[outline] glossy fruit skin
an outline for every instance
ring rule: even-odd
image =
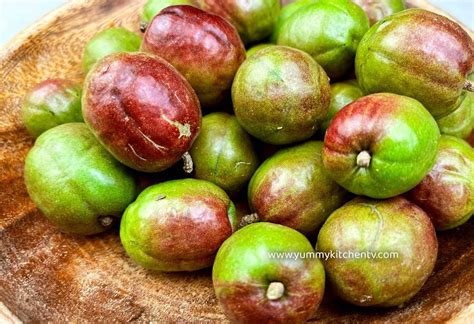
[[[348,81],[336,83],[331,84],[331,100],[327,117],[326,121],[322,125],[322,130],[326,131],[337,112],[339,112],[342,108],[356,100],[364,96],[364,94],[355,80]]]
[[[87,235],[99,233],[109,229],[98,221],[102,217],[111,216],[115,218],[121,217],[122,212],[135,197],[136,191],[135,181],[126,168],[115,160],[100,144],[95,138],[84,123],[71,123],[58,126],[47,131],[40,136],[27,156],[25,164],[25,183],[31,198],[46,217],[63,232]]]
[[[280,11],[280,4],[279,0],[254,0],[250,1],[232,0],[197,0],[201,9],[220,16],[230,22],[237,30],[244,43],[249,44],[260,41],[271,35]]]
[[[324,295],[325,277],[324,269],[320,260],[313,258],[299,258],[293,259],[271,258],[269,253],[310,253],[314,251],[309,241],[301,234],[294,230],[281,225],[262,222],[249,225],[238,231],[223,243],[217,254],[212,273],[214,287],[217,298],[227,317],[232,323],[303,323],[311,317],[317,309]],[[266,298],[266,291],[270,283],[276,281],[285,284],[285,292],[281,299],[272,301]]]
[[[201,269],[211,266],[218,249],[221,245],[233,232],[237,225],[236,211],[234,205],[224,191],[210,182],[194,179],[183,179],[164,182],[147,188],[139,196],[136,201],[129,206],[123,216],[120,228],[120,235],[121,241],[128,255],[137,263],[146,269],[169,272],[176,271],[192,271]]]
[[[474,128],[474,95],[468,92],[463,99],[459,107],[458,107],[453,111],[449,114],[437,120],[438,125],[442,134],[449,135],[464,139],[468,138]]]
[[[263,49],[274,46],[274,44],[264,43],[253,46],[246,51],[247,58],[254,54]]]
[[[203,107],[214,107],[223,101],[228,95],[235,73],[245,58],[245,49],[235,28],[221,17],[190,6],[173,6],[162,10],[152,21],[145,34],[141,49],[142,51],[156,54],[171,63],[191,84],[196,92]]]
[[[355,3],[361,7],[366,13],[369,19],[371,25],[376,23],[385,17],[396,13],[402,11],[406,9],[405,2],[404,0],[351,0]]]
[[[282,3],[282,8],[279,15],[274,29],[270,39],[272,43],[276,43],[278,38],[279,33],[281,29],[281,27],[288,18],[295,12],[301,8],[306,6],[315,2],[317,0],[300,0],[296,1],[285,1],[288,3]]]
[[[194,163],[195,177],[199,179],[210,181],[217,185],[229,193],[237,193],[249,181],[258,166],[258,160],[249,136],[240,125],[235,117],[229,114],[221,112],[217,112],[204,116],[201,132],[192,147],[190,153]]]
[[[153,18],[156,15],[162,10],[170,6],[181,5],[188,5],[192,6],[196,4],[194,0],[148,0],[143,9],[142,21],[146,22],[150,22]]]
[[[102,31],[97,34],[86,44],[83,55],[83,68],[87,73],[97,61],[109,55],[124,52],[136,52],[139,50],[142,40],[138,35],[122,27],[110,28]]]
[[[393,94],[382,93],[363,97],[343,108],[334,118],[326,133],[323,152],[323,158],[324,166],[334,180],[351,192],[360,195],[382,199],[396,196],[414,188],[429,173],[435,162],[440,134],[436,122],[426,109],[416,100],[406,97]],[[371,156],[370,164],[367,168],[358,166],[357,157],[363,151],[369,152]]]
[[[437,230],[445,230],[457,227],[468,221],[474,212],[474,151],[467,142],[461,139],[450,136],[443,135],[440,140],[438,156],[434,167],[421,183],[407,194],[407,198],[419,206],[428,213],[434,225]]]
[[[98,62],[88,75],[84,86],[83,103],[83,115],[86,122],[100,142],[122,163],[134,169],[145,172],[157,172],[165,170],[181,159],[182,155],[189,150],[199,132],[201,123],[201,113],[198,98],[189,84],[169,63],[158,57],[142,53],[119,53],[105,58]]]
[[[328,78],[323,69],[307,54],[298,50],[281,46],[274,46],[261,50],[247,59],[237,71],[232,88],[232,98],[235,114],[239,122],[246,131],[263,142],[271,144],[289,144],[307,139],[313,135],[327,114],[330,100],[330,88]]]
[[[21,114],[22,120],[27,130],[32,136],[37,137],[47,130],[64,123],[81,122],[83,121],[81,109],[81,96],[82,90],[81,86],[71,81],[62,79],[48,79],[38,84],[25,96],[22,107]]]
[[[324,169],[321,155],[323,142],[311,141],[299,145],[281,150],[264,162],[257,170],[253,176],[248,189],[249,204],[252,210],[257,213],[261,221],[276,223],[293,228],[308,236],[314,235],[331,213],[346,201],[346,191],[330,178]]]
[[[354,65],[354,59],[358,45],[363,36],[369,28],[369,22],[366,14],[360,7],[348,0],[315,0],[304,6],[300,5],[296,2],[289,6],[301,6],[285,19],[276,32],[276,43],[296,48],[304,51],[311,55],[324,69],[331,79],[339,79],[348,73]]]
[[[336,251],[345,252],[369,252],[378,253],[391,252],[398,253],[398,257],[386,258],[377,257],[351,258],[329,258],[323,261],[327,275],[336,292],[339,297],[353,304],[360,306],[367,306],[388,307],[401,305],[415,295],[421,288],[432,272],[437,258],[438,245],[435,230],[429,218],[423,210],[403,198],[399,197],[386,200],[375,200],[359,197],[348,203],[334,212],[323,226],[318,236],[316,251],[324,252]]]
[[[359,84],[365,93],[389,92],[411,97],[421,102],[435,118],[440,118],[448,114],[460,105],[464,82],[473,69],[474,59],[474,45],[469,35],[457,24],[449,19],[421,9],[409,9],[381,20],[368,31],[362,40],[357,51],[356,60],[356,73]]]

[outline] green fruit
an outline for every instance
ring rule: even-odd
[[[432,272],[437,258],[437,240],[434,228],[425,212],[415,205],[402,198],[399,197],[383,201],[357,198],[334,212],[323,226],[319,234],[316,248],[318,252],[338,254],[323,261],[328,278],[339,297],[353,304],[360,306],[373,306],[386,307],[402,305],[416,294],[421,288]]]
[[[248,58],[240,67],[235,77],[232,88],[232,97],[235,115],[244,129],[255,137],[264,142],[272,144],[289,144],[307,139],[313,135],[322,121],[326,118],[330,99],[330,88],[327,76],[323,69],[307,54],[298,50],[281,46],[273,46],[262,50]]]
[[[317,231],[331,213],[345,202],[346,191],[330,178],[324,169],[321,156],[323,142],[312,141],[300,145],[282,150],[265,161],[257,170],[251,180],[248,191],[249,203],[253,211],[257,213],[260,220],[268,222],[277,223],[293,228],[309,236]]]
[[[154,16],[158,14],[161,10],[170,6],[179,5],[194,5],[194,1],[192,0],[148,0],[144,7],[143,11],[142,20],[145,22],[149,22],[152,20]]]
[[[331,102],[329,108],[329,112],[326,120],[322,126],[322,130],[326,131],[337,112],[338,112],[347,105],[358,99],[364,95],[358,84],[356,80],[344,81],[346,82],[335,83],[331,85]]]
[[[325,276],[324,269],[320,261],[314,257],[314,251],[310,243],[303,235],[292,229],[280,225],[268,223],[258,223],[249,225],[238,231],[228,239],[224,243],[217,254],[212,273],[214,289],[218,300],[228,318],[235,323],[303,323],[311,317],[318,307],[323,297],[325,284]],[[288,257],[287,253],[298,257],[294,258]]]
[[[289,6],[296,6],[300,7],[283,21],[276,31],[276,43],[300,49],[310,54],[324,69],[330,77],[335,79],[343,77],[352,69],[357,48],[361,39],[369,28],[369,22],[366,14],[360,7],[348,0],[315,0],[305,5],[296,2]]]
[[[141,38],[134,33],[124,28],[118,27],[120,28],[110,28],[102,31],[97,34],[86,44],[83,56],[83,68],[87,73],[95,63],[102,58],[109,55],[122,52],[136,52],[139,50],[141,43]]]
[[[420,184],[407,194],[408,198],[427,212],[437,230],[443,230],[455,228],[467,222],[474,213],[474,151],[467,142],[457,138],[449,136],[441,136],[439,151],[435,165],[431,171]]]
[[[81,86],[68,80],[58,79],[48,79],[35,86],[25,97],[22,108],[21,113],[22,120],[29,133],[33,136],[37,137],[47,130],[65,123],[82,122],[83,120],[81,109],[81,94],[82,90]]]
[[[109,228],[115,218],[119,218],[126,207],[135,198],[136,188],[134,180],[125,167],[120,164],[102,147],[84,123],[71,123],[58,126],[43,133],[38,139],[26,158],[25,167],[25,181],[30,197],[47,218],[64,232],[88,235],[101,232]]]
[[[464,139],[470,138],[469,137],[474,128],[474,94],[470,92],[465,91],[463,95],[462,101],[459,107],[458,107],[452,112],[446,116],[438,119],[437,120],[438,125],[442,134],[450,135]],[[468,79],[470,80],[474,80],[474,74],[471,74]]]
[[[353,2],[360,6],[366,13],[372,26],[374,24],[385,17],[404,10],[406,9],[405,2],[404,0],[353,0]]]
[[[236,118],[226,113],[213,113],[203,117],[201,132],[192,146],[190,153],[194,163],[195,177],[199,179],[210,181],[217,185],[229,193],[236,193],[249,181],[258,166],[258,160],[249,137],[239,124]]]
[[[274,29],[271,37],[271,41],[272,43],[276,43],[278,38],[279,33],[281,29],[281,27],[289,17],[299,9],[315,2],[317,0],[299,0],[292,2],[283,6],[278,17],[277,22]]]
[[[276,23],[280,10],[280,0],[254,0],[250,1],[234,0],[197,0],[200,7],[204,10],[222,17],[231,23],[237,30],[244,43],[249,44],[261,41],[271,35]]]
[[[269,47],[274,46],[274,44],[270,44],[264,43],[263,44],[259,44],[252,47],[246,51],[246,56],[248,57],[256,53],[261,50]]]
[[[345,188],[353,193],[381,199],[393,197],[408,191],[416,186],[429,173],[435,162],[440,134],[436,122],[426,109],[417,101],[411,98],[392,94],[381,93],[360,98],[347,106],[337,114],[326,132],[323,153],[323,159],[324,165],[332,178]]]
[[[137,263],[146,269],[162,271],[192,271],[201,269],[211,266],[218,249],[225,240],[231,235],[237,224],[236,212],[235,207],[225,192],[215,185],[207,181],[192,179],[170,181],[151,186],[142,192],[134,203],[129,206],[123,216],[120,228],[120,237],[127,254]]]
[[[463,88],[473,87],[465,78],[473,71],[474,61],[474,45],[469,35],[457,24],[449,19],[431,12],[419,9],[410,9],[385,18],[376,24],[366,33],[358,48],[355,63],[357,79],[363,91],[369,93],[389,92],[414,98],[421,102],[424,106],[436,118],[444,117],[461,104]]]

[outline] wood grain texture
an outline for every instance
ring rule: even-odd
[[[112,25],[120,25],[138,32],[139,13],[145,1],[107,0],[77,0],[45,17],[17,37],[0,52],[0,190],[0,300],[23,321],[123,322],[132,321],[185,322],[220,322],[225,320],[214,297],[209,270],[188,274],[151,273],[140,268],[127,258],[119,241],[117,228],[103,235],[86,238],[59,233],[38,211],[28,197],[23,181],[23,166],[25,155],[33,143],[20,122],[19,111],[23,95],[36,83],[50,77],[69,78],[80,82],[83,78],[80,62],[83,47],[86,41],[98,31]],[[439,234],[440,253],[434,274],[416,297],[403,308],[383,310],[359,308],[345,304],[328,293],[314,320],[322,322],[353,322],[372,321],[377,322],[424,321],[440,322],[450,320],[460,322],[473,317],[474,289],[474,225],[472,221],[460,228]],[[410,1],[420,6],[427,6],[426,1]]]

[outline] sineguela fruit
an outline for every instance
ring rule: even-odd
[[[232,0],[197,0],[202,9],[222,17],[234,25],[243,41],[247,44],[258,42],[270,36],[276,23],[280,10],[280,0],[254,0],[250,1]]]
[[[360,98],[342,109],[334,118],[326,133],[323,152],[323,159],[324,165],[331,176],[335,180],[342,186],[353,193],[374,198],[388,198],[396,196],[414,188],[431,170],[435,162],[440,134],[435,120],[419,102],[411,98],[393,94],[381,93]]]
[[[216,112],[205,116],[203,120],[201,132],[194,143],[190,151],[191,156],[194,163],[195,177],[199,179],[210,181],[217,185],[229,193],[236,193],[249,181],[258,166],[258,160],[249,136],[240,125],[235,117],[226,113],[220,112]]]
[[[460,96],[462,96],[460,105],[453,111],[447,115],[441,118],[437,119],[438,125],[442,134],[458,137],[463,139],[467,139],[474,128],[474,93],[466,91]],[[474,74],[471,74],[468,79],[472,81],[474,78]]]
[[[293,47],[309,53],[324,69],[331,79],[338,79],[350,72],[354,65],[354,58],[360,41],[369,28],[369,22],[366,14],[359,6],[348,0],[317,0],[301,6],[298,2],[288,5],[300,7],[277,26],[275,39],[277,44]]]
[[[137,263],[147,269],[161,271],[192,271],[202,269],[212,265],[216,253],[220,246],[234,231],[237,223],[235,206],[224,191],[215,185],[207,181],[192,179],[184,179],[165,182],[149,187],[140,194],[136,201],[129,206],[123,216],[120,228],[120,237],[127,254]]]
[[[348,203],[334,212],[320,230],[316,250],[324,253],[337,252],[341,255],[323,261],[328,278],[339,297],[353,304],[360,306],[373,306],[384,307],[399,306],[413,297],[421,288],[432,272],[437,258],[438,245],[435,230],[429,218],[423,210],[405,199],[400,197],[384,200],[372,200],[360,197]]]
[[[100,142],[122,163],[136,170],[147,172],[158,172],[167,169],[179,160],[190,148],[199,132],[201,121],[201,112],[198,98],[189,84],[180,73],[162,58],[144,53],[119,53],[107,57],[99,61],[90,72],[85,82],[82,104],[84,119]]]
[[[323,142],[311,141],[300,145],[281,150],[264,162],[257,170],[253,176],[249,185],[248,194],[249,204],[252,210],[257,214],[259,219],[263,221],[281,224],[295,229],[309,236],[317,231],[331,213],[345,202],[346,191],[330,178],[324,169],[321,154]]]
[[[440,141],[439,150],[435,166],[419,185],[407,194],[408,198],[427,212],[437,230],[444,230],[453,228],[461,225],[468,221],[474,212],[474,150],[468,143],[461,139],[450,136],[442,135]]]
[[[81,109],[81,96],[82,90],[81,86],[71,81],[62,79],[48,79],[36,85],[25,97],[22,107],[21,114],[22,120],[27,130],[32,136],[37,137],[47,130],[62,124],[83,121]]]
[[[31,198],[46,217],[63,232],[87,235],[103,232],[111,226],[135,197],[136,191],[136,186],[133,178],[125,167],[116,161],[99,143],[84,123],[71,123],[58,126],[45,132],[40,136],[27,156],[25,164],[25,183]]]
[[[262,222],[249,225],[238,231],[223,243],[217,254],[212,273],[214,287],[217,298],[227,317],[234,323],[304,323],[315,313],[323,297],[325,284],[325,273],[321,262],[317,259],[303,256],[315,254],[311,244],[302,234],[290,228],[281,225]],[[292,258],[285,253],[301,255],[302,257]]]
[[[247,57],[251,56],[252,55],[265,48],[267,48],[273,46],[274,46],[274,44],[262,43],[264,44],[259,44],[252,47],[247,50],[246,53]]]
[[[328,77],[322,68],[307,54],[299,50],[281,46],[273,46],[259,51],[247,59],[239,69],[235,77],[232,88],[232,97],[235,115],[244,129],[255,137],[264,142],[272,144],[289,144],[307,139],[313,135],[327,115],[330,99],[330,89]]]
[[[141,50],[147,52],[155,54],[163,58],[173,65],[190,83],[196,92],[203,107],[214,107],[224,101],[230,94],[230,90],[235,73],[246,57],[244,46],[236,30],[231,24],[221,17],[190,6],[173,6],[163,10],[155,17],[147,28]]]
[[[337,112],[338,112],[347,105],[365,95],[364,94],[355,80],[349,80],[351,81],[340,82],[331,84],[331,100],[327,117],[325,121],[322,125],[322,130],[326,131]]]
[[[83,57],[83,68],[87,73],[97,61],[111,54],[123,52],[136,52],[139,50],[141,42],[141,38],[134,33],[122,27],[110,28],[100,32],[93,37],[85,46]]]
[[[385,17],[404,10],[406,9],[405,2],[404,0],[351,0],[355,3],[361,7],[366,13],[372,26],[374,24]]]
[[[410,9],[385,18],[377,23],[366,33],[359,46],[356,57],[356,73],[359,84],[365,93],[388,92],[407,96],[418,100],[426,107],[435,118],[440,118],[448,114],[460,105],[463,88],[473,90],[473,85],[466,79],[473,70],[474,62],[474,47],[472,39],[458,24],[447,18],[421,9]]]

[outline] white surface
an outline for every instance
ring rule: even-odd
[[[42,16],[50,11],[67,2],[67,0],[0,0],[0,46],[2,46],[17,33],[33,23]],[[474,29],[474,0],[431,0],[432,3],[441,8],[460,20],[473,31]]]

